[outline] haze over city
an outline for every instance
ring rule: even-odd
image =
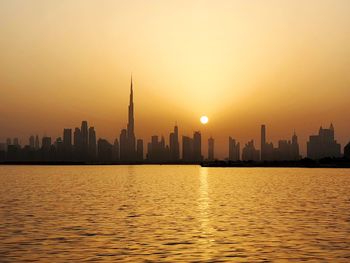
[[[147,141],[154,134],[167,136],[177,121],[181,134],[192,135],[194,130],[201,130],[204,143],[211,134],[215,139],[216,155],[221,158],[227,156],[227,137],[232,136],[243,143],[253,139],[259,142],[261,124],[267,124],[269,141],[277,142],[280,138],[289,139],[295,130],[298,134],[302,155],[306,150],[305,144],[309,135],[317,133],[320,126],[328,127],[332,121],[336,129],[336,139],[343,146],[350,141],[350,105],[348,101],[350,94],[350,32],[349,1],[309,1],[305,2],[275,1],[146,1],[0,1],[0,14],[2,26],[0,30],[0,87],[1,91],[0,142],[9,137],[19,137],[25,144],[30,134],[48,135],[54,138],[61,136],[63,127],[74,127],[83,120],[88,120],[98,131],[97,136],[114,140],[127,121],[127,110],[131,72],[134,76],[135,124],[136,136]],[[198,120],[203,115],[209,116],[209,123],[204,126]],[[206,153],[206,142],[202,150]]]

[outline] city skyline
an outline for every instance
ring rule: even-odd
[[[139,111],[134,113],[138,123],[134,130],[139,137],[148,138],[156,132],[165,136],[176,120],[185,135],[201,128],[204,141],[211,136],[215,137],[216,155],[225,156],[227,137],[232,136],[242,143],[260,137],[259,124],[263,123],[270,127],[270,141],[277,143],[281,137],[289,138],[291,131],[296,130],[301,144],[301,152],[305,154],[308,135],[315,133],[320,125],[328,126],[332,121],[337,131],[337,139],[343,146],[350,140],[349,131],[350,116],[344,113],[349,112],[350,80],[348,72],[350,57],[350,35],[349,0],[319,1],[313,0],[301,3],[293,1],[180,1],[110,1],[56,1],[51,2],[7,0],[0,2],[0,14],[2,19],[0,53],[0,86],[2,98],[0,106],[0,139],[5,140],[9,136],[27,140],[27,133],[60,137],[62,127],[72,127],[82,120],[89,120],[105,138],[112,141],[118,132],[126,125],[125,118],[129,81],[130,72],[134,73],[137,90],[135,97]],[[210,121],[204,130],[198,120],[201,115],[207,115]]]
[[[137,138],[135,134],[134,99],[134,92],[133,79],[131,75],[127,124],[126,128],[120,130],[120,135],[111,142],[101,136],[97,136],[94,125],[89,127],[87,120],[82,121],[81,126],[74,129],[68,128],[63,128],[63,136],[55,139],[50,136],[43,136],[40,140],[38,135],[30,135],[28,143],[22,146],[18,138],[7,138],[5,142],[0,142],[1,159],[9,161],[67,161],[136,163],[146,162],[151,163],[199,163],[203,161],[225,160],[234,161],[297,161],[305,157],[316,160],[329,157],[342,158],[342,147],[335,139],[335,130],[332,122],[329,129],[320,127],[318,135],[310,135],[307,144],[307,153],[304,157],[300,152],[300,145],[295,130],[290,140],[280,139],[276,145],[269,140],[266,125],[262,123],[260,133],[260,148],[256,147],[258,141],[253,138],[247,142],[241,143],[230,135],[228,139],[226,156],[222,158],[215,154],[215,139],[211,135],[207,141],[207,156],[203,151],[202,134],[200,130],[193,131],[193,137],[180,133],[176,122],[173,132],[169,133],[168,141],[163,135],[152,135],[149,142],[143,138]]]

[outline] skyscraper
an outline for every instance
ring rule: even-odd
[[[121,131],[119,140],[120,144],[120,160],[123,161],[127,161],[128,159],[127,152],[128,146],[127,135],[127,131],[126,129],[122,129]]]
[[[39,137],[40,136],[36,135],[35,140],[35,150],[39,150],[40,146]]]
[[[231,137],[229,137],[229,161],[239,161],[240,159],[240,144],[238,141],[236,144],[236,140]]]
[[[266,160],[266,155],[265,151],[266,145],[266,127],[265,125],[261,125],[261,149],[260,147],[261,153],[260,151],[261,155],[261,159],[262,161]]]
[[[13,141],[13,145],[17,146],[15,147],[20,147],[19,139],[18,138],[14,138]]]
[[[263,161],[271,161],[275,159],[275,151],[274,146],[272,142],[268,143],[266,137],[267,137],[266,132],[266,127],[267,126],[263,125],[261,127],[261,141],[260,156],[260,160]]]
[[[42,139],[42,148],[40,148],[44,151],[49,151],[51,147],[51,137],[44,136]]]
[[[193,139],[187,136],[182,136],[182,160],[185,162],[193,162]]]
[[[202,156],[201,149],[201,133],[199,131],[195,131],[193,137],[193,153],[194,161],[197,162],[201,162],[203,158]]]
[[[96,158],[96,133],[94,127],[90,127],[88,131],[88,146],[89,158],[93,160]]]
[[[312,135],[309,137],[309,141],[307,143],[307,154],[308,158],[313,159],[320,159],[328,157],[334,157],[336,158],[341,157],[341,149],[340,144],[338,144],[334,137],[334,129],[333,124],[331,124],[329,129],[324,129],[320,127],[318,135]]]
[[[85,160],[87,158],[88,154],[88,125],[87,121],[82,121],[81,128],[81,150],[82,158]]]
[[[75,159],[80,160],[82,160],[82,145],[81,132],[79,128],[77,126],[74,131],[73,140],[74,138],[74,153]]]
[[[254,142],[255,141],[251,140],[245,146],[242,151],[242,160],[245,161],[259,161],[260,157],[260,153],[259,150],[255,149]]]
[[[137,161],[143,161],[143,141],[142,139],[138,139],[137,142],[137,151],[136,149],[137,155]]]
[[[66,152],[67,150],[67,152],[71,150],[72,144],[72,129],[64,129],[63,134],[63,145]]]
[[[123,139],[125,139],[125,141],[125,148],[121,146],[124,142],[122,142],[122,138],[120,138],[120,157],[122,161],[126,161],[131,162],[136,161],[136,141],[134,129],[134,112],[133,91],[133,81],[131,76],[130,97],[129,96],[128,116],[128,120],[125,138],[123,133]]]
[[[34,149],[35,147],[35,139],[33,135],[31,135],[29,139],[29,145],[30,149]]]
[[[114,142],[113,149],[113,161],[119,161],[120,157],[119,152],[120,154],[120,151],[119,142],[117,138],[116,138]]]
[[[344,148],[344,158],[349,159],[350,159],[350,141]]]
[[[214,140],[211,136],[208,140],[208,160],[210,161],[214,161]]]
[[[179,160],[180,159],[179,146],[178,133],[178,129],[177,125],[175,125],[174,130],[171,134],[170,132],[169,140],[170,148],[169,146],[170,151],[170,155],[171,161],[175,162]]]

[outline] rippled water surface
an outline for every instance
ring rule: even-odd
[[[332,169],[224,168],[202,168],[198,166],[68,166],[64,167],[26,166],[0,166],[0,262],[80,262],[87,261],[106,262],[125,261],[129,262],[190,261],[264,262],[289,260],[297,262],[304,261],[350,262],[350,170]]]

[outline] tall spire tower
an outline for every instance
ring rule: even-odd
[[[131,81],[130,92],[130,96],[128,112],[128,123],[127,128],[128,136],[130,137],[134,137],[134,111],[133,94],[133,85],[132,74],[131,76]]]

